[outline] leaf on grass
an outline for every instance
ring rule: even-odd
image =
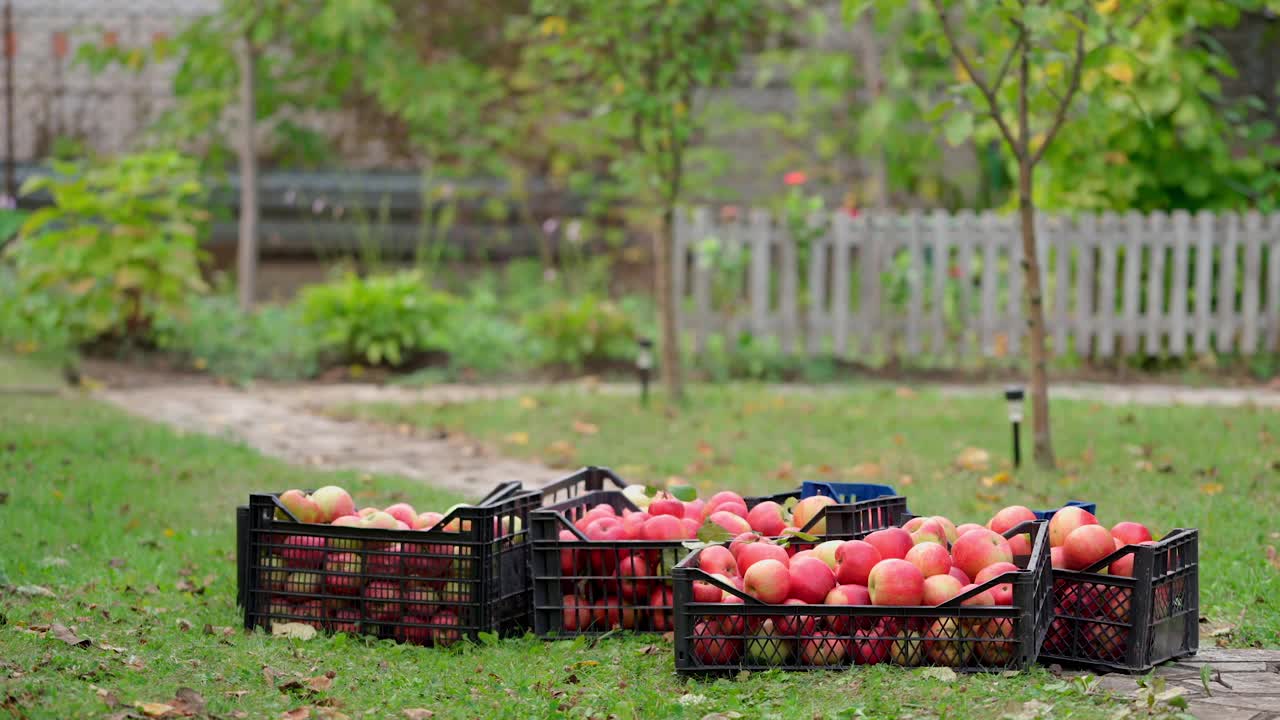
[[[794,476],[794,469],[792,461],[784,461],[772,474],[773,477],[780,480],[791,480]]]
[[[964,470],[975,472],[979,472],[984,471],[988,468],[990,460],[990,454],[985,450],[973,447],[967,447],[958,454],[955,460],[955,465]]]
[[[35,585],[23,585],[16,588],[17,594],[32,597],[44,597],[53,598],[57,595],[46,587]]]
[[[332,672],[310,678],[304,683],[307,688],[317,693],[327,691],[332,688],[334,674]]]
[[[174,700],[172,701],[176,712],[184,716],[197,716],[204,715],[206,711],[206,705],[205,700],[199,693],[192,689],[187,687],[181,687],[176,691]]]
[[[663,648],[654,644],[650,644],[638,650],[636,654],[645,655],[661,654],[667,651]]]
[[[92,644],[90,639],[84,638],[80,638],[70,629],[63,625],[54,622],[49,628],[55,638],[62,641],[66,644],[81,647],[88,647]]]
[[[903,486],[911,486],[914,482],[913,476],[906,474],[900,476],[898,483]]]
[[[1267,546],[1265,551],[1268,562],[1274,569],[1280,571],[1280,555],[1275,546]]]
[[[113,692],[99,687],[93,686],[98,698],[110,709],[119,706],[119,701],[117,697]]]
[[[989,488],[1008,484],[1012,478],[1008,472],[1001,471],[991,476],[986,476],[981,479],[981,484],[985,487]]]
[[[519,431],[508,434],[504,439],[508,444],[524,446],[529,444],[529,436],[528,432]]]
[[[1024,702],[1020,711],[1013,713],[1007,713],[1001,717],[1011,720],[1034,720],[1041,718],[1053,717],[1052,712],[1053,706],[1036,700]]]
[[[108,562],[108,567],[117,569],[124,568],[126,564],[125,560],[121,558],[111,558]]]
[[[744,716],[736,711],[728,711],[726,712],[714,712],[703,716],[701,720],[735,720]]]
[[[522,396],[519,400],[519,404],[522,409],[531,410],[539,408],[539,403],[537,399],[531,396]]]
[[[882,467],[877,463],[872,462],[868,463],[861,463],[852,467],[848,473],[854,477],[866,479],[874,479],[881,475]]]
[[[895,395],[901,399],[910,399],[915,397],[917,393],[914,389],[906,386],[900,386],[895,389]]]
[[[948,683],[956,681],[958,675],[951,668],[943,666],[923,668],[920,672],[920,676],[934,679],[943,682]]]
[[[599,431],[599,427],[595,424],[579,420],[575,420],[572,426],[573,430],[578,433],[584,435],[596,435]]]
[[[434,711],[421,708],[410,708],[402,711],[405,716],[408,720],[427,720],[435,715]]]
[[[1200,486],[1200,492],[1207,496],[1213,496],[1222,492],[1224,488],[1223,483],[1213,482],[1203,483]]]
[[[233,691],[225,691],[224,695],[238,699],[251,692],[248,690],[237,690]]]
[[[173,706],[162,703],[135,702],[134,707],[138,708],[146,717],[163,718],[167,716],[174,710]]]
[[[303,623],[274,623],[272,626],[272,635],[278,637],[283,637],[302,640],[310,640],[316,636],[317,630],[313,626]]]
[[[280,716],[280,720],[308,720],[311,715],[311,708],[307,706],[297,708],[282,712]]]

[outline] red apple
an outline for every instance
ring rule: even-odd
[[[787,565],[776,559],[769,558],[752,563],[743,576],[745,592],[765,603],[781,603],[787,598],[790,591],[791,578]]]
[[[621,558],[618,569],[619,587],[622,597],[629,600],[637,600],[648,594],[649,588],[651,571],[643,556],[636,554],[629,554]]]
[[[787,525],[784,509],[777,503],[773,501],[765,501],[758,504],[749,511],[747,521],[752,529],[766,536],[776,536],[781,535],[783,530]]]
[[[971,579],[963,570],[953,565],[947,574],[961,582],[961,586],[966,585],[973,581]]]
[[[919,544],[928,542],[941,545],[947,542],[945,531],[941,524],[931,518],[927,518],[920,526],[917,530],[911,533],[911,536],[913,544]]]
[[[399,619],[403,625],[396,626],[394,630],[394,636],[397,641],[421,645],[425,645],[431,640],[432,634],[431,628],[427,626],[431,619],[415,615],[406,615]]]
[[[889,559],[883,560],[874,567],[868,577],[868,589],[873,605],[916,606],[920,604],[923,596],[924,577],[916,566],[905,560]]]
[[[957,538],[970,531],[984,529],[982,525],[971,523],[966,523],[956,527],[956,534]],[[954,543],[953,539],[952,543]]]
[[[792,514],[792,524],[805,532],[816,535],[824,535],[827,531],[827,519],[823,511],[826,507],[837,504],[833,498],[818,495],[802,499],[794,508]]]
[[[322,537],[296,535],[287,537],[284,542],[284,547],[281,554],[289,568],[319,568],[323,561],[325,551],[326,539]]]
[[[363,591],[364,603],[365,610],[369,616],[377,620],[389,621],[394,620],[401,615],[401,592],[399,583],[381,580],[368,582]]]
[[[984,590],[960,602],[962,606],[982,607],[989,606],[993,606],[996,604],[992,593],[988,590]],[[961,589],[961,594],[966,593],[977,588],[977,584],[971,584]]]
[[[1001,562],[988,566],[977,574],[974,583],[980,585],[1008,572],[1016,572],[1020,569],[1012,563]],[[1007,582],[996,585],[989,590],[996,605],[1013,605],[1013,584]]]
[[[706,503],[700,499],[684,502],[684,511],[682,517],[693,519],[697,521],[701,521],[703,517],[703,513]]]
[[[364,579],[360,575],[363,563],[360,555],[352,552],[331,553],[326,559],[324,565],[326,591],[332,594],[343,595],[358,595]]]
[[[701,525],[700,521],[690,517],[681,518],[681,523],[684,530],[684,535],[685,539],[695,539],[702,525]]]
[[[891,637],[897,633],[887,632],[888,628],[881,624],[871,629],[853,634],[852,639],[852,654],[855,664],[860,665],[878,664],[887,661],[892,645]]]
[[[1076,527],[1066,538],[1062,546],[1064,550],[1064,559],[1069,569],[1082,570],[1098,562],[1115,551],[1115,541],[1110,532],[1103,526],[1094,524]]]
[[[593,617],[590,607],[575,595],[565,595],[562,599],[563,614],[562,619],[562,629],[569,632],[575,632],[586,629],[591,626]]]
[[[719,491],[706,501],[703,512],[703,520],[715,511],[716,506],[723,503],[728,502],[745,505],[745,499],[739,494],[732,491]]]
[[[1002,509],[991,518],[989,529],[1002,535],[1023,522],[1035,521],[1037,518],[1034,512],[1028,508],[1018,505],[1014,505]]]
[[[921,605],[930,606],[936,606],[953,598],[960,593],[964,586],[955,578],[950,575],[935,575],[924,579]]]
[[[864,586],[852,584],[838,585],[828,593],[823,602],[826,605],[853,606],[866,606],[871,605],[869,592]],[[850,626],[850,616],[829,616],[825,619],[828,628],[839,634],[846,634]]]
[[[1056,616],[1051,623],[1043,647],[1043,653],[1057,655],[1067,655],[1071,649],[1071,621]],[[1059,610],[1055,610],[1056,615]]]
[[[840,638],[837,634],[827,631],[816,631],[811,638],[800,641],[800,655],[802,662],[808,665],[819,666],[832,666],[844,663],[849,651],[850,640]]]
[[[788,637],[812,635],[817,628],[817,620],[815,616],[807,614],[801,608],[790,614],[777,616],[773,618],[780,633]],[[782,605],[804,607],[809,604],[797,599],[789,598]]]
[[[811,549],[795,551],[790,557],[793,563],[796,559],[811,558],[818,559],[816,553]],[[794,549],[793,546],[789,546],[788,550]]]
[[[1097,520],[1094,515],[1076,506],[1069,506],[1058,510],[1049,521],[1050,543],[1052,547],[1063,546],[1068,535],[1074,530],[1084,525],[1097,525]]]
[[[278,497],[279,501],[294,517],[299,522],[310,523],[329,522],[324,519],[324,511],[315,501],[312,497],[307,495],[300,490],[292,489],[283,493]],[[276,518],[282,520],[287,519],[282,513],[276,512]]]
[[[372,551],[366,554],[366,563],[365,572],[371,575],[381,575],[401,577],[407,574],[405,567],[405,551],[400,543],[392,543],[383,551]]]
[[[311,500],[321,509],[321,515],[317,522],[330,523],[337,518],[342,516],[353,515],[355,511],[354,502],[349,493],[341,487],[331,485],[318,488],[311,496]]]
[[[836,550],[835,557],[837,563],[836,572],[837,581],[842,584],[855,584],[865,586],[871,569],[882,559],[880,552],[876,547],[869,543],[861,540],[851,540],[842,543]]]
[[[710,582],[701,580],[694,580],[692,586],[694,602],[720,602],[722,596],[725,592],[714,584]],[[715,574],[712,577],[729,586],[734,586],[731,579],[721,574]]]
[[[413,529],[418,530],[429,530],[433,528],[444,519],[444,515],[440,513],[432,511],[419,513],[412,524]]]
[[[720,526],[726,530],[732,535],[737,535],[745,532],[749,532],[753,529],[746,519],[726,510],[717,510],[708,518],[710,522]]]
[[[789,563],[790,558],[786,550],[780,546],[767,541],[760,541],[743,545],[737,557],[738,567],[741,574],[745,578],[746,574],[753,565],[765,559],[772,559],[785,564]]]
[[[733,664],[741,654],[742,646],[742,638],[717,637],[723,635],[713,623],[703,622],[695,625],[693,636],[693,654],[700,664],[714,666]]]
[[[672,614],[673,598],[673,592],[671,588],[664,586],[655,589],[652,593],[650,598],[652,629],[658,632],[667,632],[672,630],[673,626]]]
[[[951,556],[943,546],[935,542],[923,542],[915,545],[907,554],[906,560],[916,566],[926,578],[931,576],[948,574],[952,566]]]
[[[730,614],[726,613],[709,621],[718,634],[739,636],[747,633],[747,626],[746,619],[741,614]],[[744,599],[726,592],[719,601],[721,605],[745,605]],[[758,626],[760,620],[757,618],[753,620],[753,626]]]
[[[457,615],[446,611],[430,617],[429,622],[433,627],[431,633],[431,641],[433,645],[440,647],[448,646],[460,640],[462,636],[459,628],[461,622]]]
[[[698,557],[698,568],[709,574],[719,574],[731,577],[738,575],[738,563],[729,549],[719,545],[712,545],[701,550]]]
[[[1011,550],[1015,556],[1029,556],[1032,551],[1032,547],[1029,534],[1018,534],[1008,539]]]
[[[337,609],[330,616],[330,629],[336,633],[359,634],[361,617],[359,611],[352,609]]]
[[[1108,662],[1123,662],[1127,651],[1127,632],[1124,628],[1102,623],[1081,623],[1080,631],[1081,635],[1081,649],[1087,658]]]
[[[405,614],[414,614],[428,617],[437,611],[441,598],[441,594],[437,589],[426,583],[413,583],[402,591],[402,602]]]
[[[944,516],[933,516],[931,519],[939,524],[943,530],[945,535],[945,539],[947,544],[953,543],[958,536],[958,531],[954,523]]]
[[[1051,559],[1051,565],[1053,569],[1068,569],[1065,558],[1065,552],[1063,548],[1059,547],[1051,547],[1050,551]]]
[[[683,502],[668,495],[663,495],[653,499],[648,508],[648,513],[653,516],[660,515],[670,515],[677,518],[683,518],[685,507]]]
[[[1152,534],[1147,527],[1139,523],[1128,521],[1123,521],[1116,524],[1111,530],[1111,535],[1125,544],[1140,544],[1153,539]]]
[[[757,542],[762,539],[760,535],[754,532],[742,533],[734,537],[730,542],[728,546],[735,559],[739,557],[739,553],[745,545]]]
[[[915,545],[909,532],[900,528],[889,528],[870,533],[866,536],[865,541],[875,547],[883,559],[905,559],[907,552]]]
[[[920,528],[928,518],[925,516],[917,516],[910,519],[901,526],[902,528],[910,533],[913,533],[920,529]]]
[[[641,539],[655,541],[685,539],[687,534],[684,526],[680,519],[667,515],[655,515],[644,521],[641,532]]]
[[[793,557],[789,565],[790,587],[789,596],[811,604],[821,604],[827,595],[836,585],[834,572],[817,556],[799,558]]]
[[[957,539],[956,544],[952,549],[953,563],[971,577],[975,577],[984,568],[997,562],[1011,562],[1013,558],[1012,549],[1005,538],[990,530],[981,530],[967,533]]]
[[[410,505],[406,503],[398,503],[386,508],[384,512],[411,527],[418,517],[417,511]]]

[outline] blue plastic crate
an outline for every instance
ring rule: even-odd
[[[842,504],[850,504],[886,496],[894,496],[898,494],[892,486],[879,484],[803,481],[801,489],[801,497],[806,498],[817,495],[832,497]]]

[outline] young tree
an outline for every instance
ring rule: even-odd
[[[534,10],[543,17],[543,28],[550,28],[567,60],[581,63],[591,76],[583,81],[596,83],[604,91],[603,108],[626,118],[637,162],[614,170],[638,175],[658,213],[654,237],[655,289],[661,324],[661,378],[670,397],[677,402],[683,398],[675,301],[672,284],[674,215],[685,188],[690,150],[701,124],[697,104],[702,98],[700,92],[723,80],[737,65],[760,4],[747,0],[535,0]]]
[[[1132,45],[1133,30],[1151,11],[1151,3],[1133,3],[1116,0],[1054,0],[1051,4],[1034,0],[929,0],[938,38],[956,61],[961,105],[944,104],[940,111],[953,110],[944,127],[949,141],[968,140],[974,133],[975,121],[993,124],[1017,166],[1017,202],[1021,231],[1025,315],[1027,319],[1035,461],[1044,468],[1055,467],[1049,415],[1046,335],[1040,269],[1035,230],[1034,171],[1067,121],[1087,74],[1091,90],[1099,87],[1101,71],[1112,62],[1108,75],[1124,74],[1119,68],[1129,61],[1124,50]],[[896,12],[908,11],[901,2],[888,2]]]

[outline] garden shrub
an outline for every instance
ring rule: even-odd
[[[209,216],[204,207],[205,193],[194,161],[173,151],[148,151],[93,164],[54,162],[52,174],[29,179],[22,188],[24,195],[47,191],[53,204],[34,212],[23,222],[19,236],[5,247],[4,253],[16,271],[18,301],[14,309],[28,328],[42,329],[58,328],[76,345],[107,339],[136,341],[148,339],[156,315],[181,308],[191,296],[207,289],[201,276],[199,243]]]
[[[633,320],[616,304],[592,294],[587,294],[577,298],[558,301],[526,314],[523,324],[538,344],[536,356],[541,363],[568,366],[578,370],[588,364],[633,359],[636,351],[636,329]]]
[[[533,360],[530,356],[530,338],[524,328],[503,316],[503,304],[491,289],[481,286],[474,289],[464,302],[459,304],[451,314],[447,323],[447,350],[451,367],[483,376],[501,375],[531,365]]]
[[[458,305],[454,296],[431,289],[419,271],[406,271],[393,274],[363,277],[350,273],[337,280],[304,288],[299,299],[305,320],[318,334],[318,342],[342,355],[345,361],[366,362],[371,365],[401,365],[418,354],[449,349],[449,315]]]
[[[206,370],[217,377],[242,382],[254,379],[297,380],[314,376],[320,369],[320,344],[313,329],[306,323],[298,306],[263,306],[250,313],[242,312],[233,294],[218,294],[194,299],[181,314],[165,314],[157,318],[155,338],[158,347],[175,355],[190,367]]]

